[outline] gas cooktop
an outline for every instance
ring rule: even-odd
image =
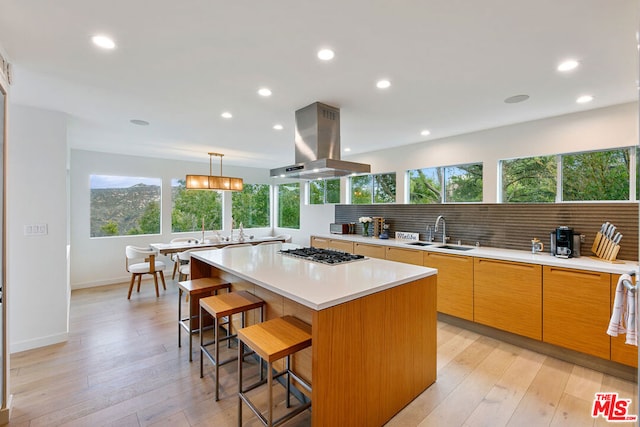
[[[284,255],[308,260],[329,265],[334,265],[366,259],[363,255],[357,255],[335,250],[323,249],[309,247],[307,248],[303,248],[284,250],[280,250],[279,252]]]

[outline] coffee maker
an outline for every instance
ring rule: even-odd
[[[575,249],[574,233],[573,229],[567,226],[560,226],[550,233],[550,250],[552,255],[561,258],[567,258],[579,256]],[[579,246],[579,240],[578,242],[578,248]]]

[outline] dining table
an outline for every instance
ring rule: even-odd
[[[157,251],[162,255],[169,255],[191,249],[221,248],[226,246],[244,243],[255,245],[266,242],[285,242],[285,239],[280,237],[266,236],[257,236],[253,238],[246,238],[241,241],[237,238],[233,239],[222,239],[218,240],[214,239],[206,239],[202,242],[196,238],[191,241],[185,241],[165,243],[152,243],[148,246]]]

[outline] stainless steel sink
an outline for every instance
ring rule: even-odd
[[[427,242],[415,241],[417,242],[413,242],[407,243],[408,245],[421,246],[429,246],[435,244],[433,243]]]
[[[468,247],[449,245],[441,245],[443,246],[438,246],[438,248],[445,249],[455,250],[464,251],[468,251],[474,249],[473,247]]]

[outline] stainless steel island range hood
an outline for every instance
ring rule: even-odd
[[[366,164],[344,161],[340,159],[340,109],[317,102],[295,111],[295,164],[270,170],[270,177],[280,177],[306,179],[331,178],[343,176],[355,173],[370,173],[370,165]]]

